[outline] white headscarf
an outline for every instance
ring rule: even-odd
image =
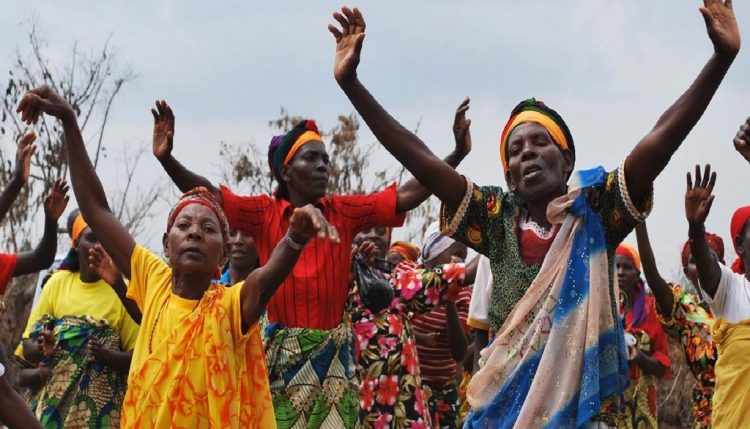
[[[440,233],[438,223],[434,222],[426,230],[423,240],[423,244],[421,257],[424,262],[430,261],[438,256],[455,242],[453,239]]]

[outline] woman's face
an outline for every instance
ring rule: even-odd
[[[697,268],[694,261],[692,253],[688,256],[688,262],[687,266],[683,267],[683,272],[688,279],[697,290],[699,285],[699,280]],[[718,261],[720,261],[718,255],[714,249],[709,249],[714,258]]]
[[[424,265],[429,265],[429,268],[444,264],[453,263],[464,262],[467,256],[467,246],[459,242],[454,242],[436,257]]]
[[[230,233],[229,246],[230,244],[230,264],[231,268],[241,270],[254,268],[257,262],[258,256],[257,251],[253,237],[248,233],[238,229],[233,229]]]
[[[632,292],[635,285],[639,278],[640,273],[635,267],[631,259],[622,255],[616,255],[616,267],[619,287],[623,290],[629,293]]]
[[[200,204],[189,204],[179,212],[170,230],[165,234],[164,241],[165,253],[173,269],[183,274],[214,274],[219,266],[226,260],[227,249],[222,236],[220,223],[213,211],[207,207]]]

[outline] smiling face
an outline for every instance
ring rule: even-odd
[[[311,202],[326,195],[328,182],[330,174],[330,159],[323,143],[314,141],[305,144],[300,147],[286,166],[281,166],[280,173],[282,179],[286,184],[290,192],[294,192],[300,196],[305,200]]]
[[[508,170],[505,174],[508,185],[511,190],[516,191],[523,200],[527,202],[548,201],[565,193],[567,180],[573,170],[573,158],[570,152],[561,150],[555,143],[545,128],[535,122],[526,122],[515,127],[508,138],[507,150]]]
[[[213,211],[207,207],[200,204],[189,204],[178,213],[170,230],[163,237],[164,251],[173,269],[182,274],[200,274],[213,275],[226,259],[227,249],[221,231],[220,223]]]

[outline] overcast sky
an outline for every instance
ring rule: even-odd
[[[452,112],[464,96],[470,96],[474,150],[458,169],[480,184],[504,184],[498,153],[498,137],[511,109],[520,100],[534,95],[561,113],[571,129],[577,148],[577,168],[615,168],[670,104],[690,85],[713,51],[698,9],[701,1],[669,0],[656,1],[572,0],[564,2],[540,1],[385,1],[359,3],[368,25],[360,73],[361,80],[394,116],[411,129],[420,123],[420,135],[441,157],[452,148]],[[334,125],[337,116],[354,110],[332,78],[333,40],[326,28],[340,2],[322,1],[225,2],[185,1],[4,1],[0,24],[4,35],[0,40],[0,73],[5,74],[17,49],[25,49],[26,22],[35,15],[50,57],[63,60],[76,40],[84,50],[98,49],[110,34],[121,65],[130,66],[139,78],[124,89],[113,110],[107,134],[111,154],[124,144],[149,143],[152,121],[148,111],[156,98],[168,99],[177,116],[175,155],[187,165],[218,182],[218,142],[255,143],[265,148],[272,133],[267,124],[284,106],[290,113],[315,118],[324,130]],[[658,259],[666,277],[679,269],[679,250],[686,236],[683,203],[686,171],[697,162],[710,162],[718,171],[717,195],[707,227],[729,241],[729,220],[734,208],[748,203],[749,166],[734,151],[730,140],[750,110],[747,97],[750,92],[750,4],[734,2],[745,45],[708,110],[655,184],[655,208],[648,222]],[[139,175],[143,184],[165,177],[158,164],[149,154]],[[158,218],[148,244],[157,248],[166,212]],[[375,165],[393,165],[396,161],[382,150],[371,159]],[[367,129],[362,130],[362,145],[375,141]],[[112,177],[105,179],[105,187],[114,186]]]

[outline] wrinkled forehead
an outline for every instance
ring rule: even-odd
[[[179,211],[175,217],[175,222],[182,219],[189,220],[193,222],[211,222],[218,227],[220,223],[214,212],[208,207],[197,202],[191,202],[186,205]]]

